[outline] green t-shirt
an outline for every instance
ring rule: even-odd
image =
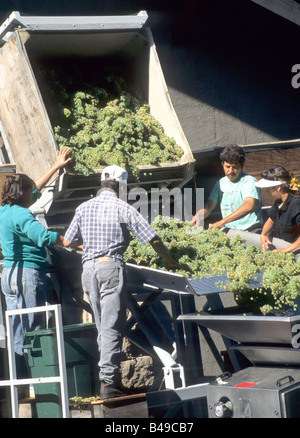
[[[20,265],[37,269],[47,267],[48,263],[45,258],[46,254],[45,247],[52,246],[56,243],[58,234],[48,230],[36,219],[29,209],[16,205],[5,205],[0,207],[0,238],[2,250],[5,262],[3,266],[16,266]]]
[[[223,218],[236,211],[244,202],[244,198],[253,198],[259,200],[259,204],[255,212],[252,212],[241,218],[235,221],[227,223],[225,227],[241,230],[246,230],[253,227],[262,225],[261,196],[260,189],[257,189],[254,184],[256,179],[250,175],[243,173],[241,177],[237,182],[231,182],[226,175],[216,183],[209,197],[210,200],[217,204],[220,204],[221,213]]]

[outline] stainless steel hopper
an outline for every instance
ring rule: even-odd
[[[244,356],[254,365],[285,366],[293,366],[300,367],[300,348],[298,331],[300,331],[300,315],[287,317],[281,316],[264,316],[230,315],[223,316],[217,315],[195,315],[190,314],[178,316],[180,320],[194,322],[199,325],[215,331],[219,333],[226,338],[238,344],[229,343],[227,348],[230,355],[240,352]]]
[[[292,330],[295,325],[300,323],[300,315],[290,317],[270,316],[226,315],[209,315],[192,314],[188,315],[181,315],[178,319],[197,323],[197,324],[213,330],[228,338],[240,343],[265,344],[282,344],[291,346],[293,335]]]
[[[270,346],[263,346],[258,345],[254,346],[250,345],[239,345],[235,346],[231,346],[231,351],[238,351],[244,355],[253,365],[258,366],[262,366],[269,365],[273,366],[292,367],[300,367],[300,352],[299,348],[287,347],[281,347],[276,345]]]

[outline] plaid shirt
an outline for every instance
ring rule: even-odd
[[[83,243],[83,262],[99,257],[106,256],[121,259],[130,242],[130,231],[144,244],[148,243],[156,234],[156,232],[136,209],[117,197],[116,194],[110,191],[102,191],[100,195],[90,200],[83,203],[76,209],[74,217],[65,235],[65,239],[69,242],[73,242],[82,239]]]

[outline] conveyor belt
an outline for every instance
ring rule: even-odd
[[[213,276],[194,279],[188,279],[189,283],[194,290],[194,292],[199,296],[209,294],[220,293],[228,291],[230,289],[225,285],[228,285],[230,281],[226,274],[224,275],[217,275]],[[263,274],[257,274],[256,278],[249,281],[248,284],[251,288],[262,288],[262,278]]]
[[[226,274],[200,278],[186,278],[182,275],[143,266],[126,263],[128,282],[132,284],[155,288],[163,290],[167,290],[176,293],[193,293],[198,296],[225,292],[229,290],[227,286],[230,281]],[[253,278],[248,283],[251,288],[258,288],[262,287],[262,272]]]

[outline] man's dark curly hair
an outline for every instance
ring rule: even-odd
[[[6,176],[2,190],[1,197],[2,205],[16,205],[23,206],[23,196],[25,192],[29,190],[33,190],[35,184],[33,180],[24,174],[14,174]]]
[[[220,154],[220,158],[221,162],[225,162],[230,163],[237,162],[243,165],[245,161],[245,153],[243,148],[235,144],[231,144],[229,145],[224,147],[221,153]]]

